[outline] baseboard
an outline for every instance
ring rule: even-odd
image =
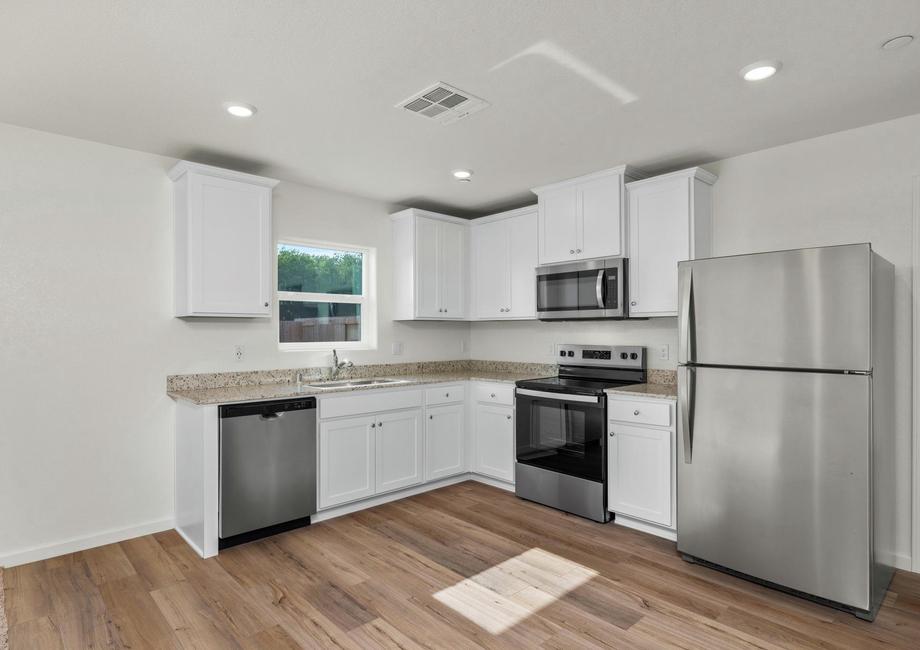
[[[893,565],[896,569],[911,572],[920,573],[920,571],[913,571],[911,556],[907,554],[895,553],[892,558],[893,560]]]
[[[468,477],[471,480],[475,481],[511,492],[515,492],[515,487],[514,483],[511,483],[501,480],[474,473],[470,473]]]
[[[89,536],[74,538],[48,545],[18,551],[0,556],[0,567],[11,567],[52,558],[67,554],[89,549],[171,529],[174,527],[174,520],[171,518],[149,522],[128,528],[107,531]]]
[[[432,482],[423,484],[358,501],[327,509],[311,516],[311,523],[317,523],[355,512],[412,496],[469,480],[470,476],[467,472],[455,476]]]
[[[677,537],[676,531],[652,524],[628,518],[621,515],[616,515],[612,523],[646,533],[658,536],[671,541],[676,541]]]

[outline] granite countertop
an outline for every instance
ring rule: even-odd
[[[534,373],[475,371],[477,370],[446,373],[423,373],[412,375],[382,375],[376,378],[398,379],[400,383],[359,386],[344,386],[324,389],[312,388],[306,385],[299,390],[294,382],[278,383],[178,390],[167,391],[170,397],[200,405],[223,404],[288,398],[306,396],[322,396],[347,392],[400,388],[471,380],[510,383],[520,380],[534,377]]]
[[[677,384],[665,384],[647,383],[608,389],[606,391],[608,395],[622,395],[648,397],[663,399],[676,399],[677,395]]]

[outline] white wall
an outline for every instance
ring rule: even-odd
[[[136,527],[157,528],[173,517],[172,402],[165,394],[165,376],[176,373],[324,365],[327,354],[278,351],[275,320],[181,320],[172,318],[172,246],[170,184],[165,173],[176,161],[167,158],[0,124],[0,566],[21,552],[78,538]],[[386,206],[380,203],[282,182],[274,191],[274,235],[318,239],[373,246],[378,248],[379,350],[348,353],[356,362],[461,359],[460,340],[469,341],[467,324],[392,323],[388,314],[390,233]],[[246,359],[240,364],[231,360],[235,344],[244,344]],[[404,356],[390,356],[392,341],[405,342]]]
[[[893,505],[897,522],[896,552],[905,567],[910,553],[911,361],[911,282],[912,194],[913,180],[920,172],[920,114],[720,161],[706,167],[720,177],[714,187],[714,255],[721,255],[869,241],[877,252],[896,265],[896,351],[897,503]],[[649,322],[563,323],[471,324],[471,357],[489,359],[544,360],[554,342],[649,345],[651,367],[675,367],[676,318]],[[661,343],[672,344],[671,359],[667,362],[657,360],[653,347]]]

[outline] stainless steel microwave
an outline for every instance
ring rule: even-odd
[[[627,317],[626,297],[627,277],[627,258],[605,258],[540,267],[536,268],[537,296],[537,317],[541,320],[607,319],[621,319]]]

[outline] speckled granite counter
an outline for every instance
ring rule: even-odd
[[[472,380],[511,383],[523,379],[554,375],[557,369],[551,365],[505,362],[475,362],[443,362],[428,364],[413,364],[414,373],[405,375],[403,365],[393,364],[392,368],[382,365],[372,367],[380,373],[370,376],[364,371],[370,367],[358,366],[343,378],[377,378],[398,379],[400,383],[358,386],[343,386],[332,388],[314,388],[304,385],[299,391],[295,382],[288,378],[293,371],[264,371],[266,377],[278,379],[265,383],[241,383],[236,378],[240,373],[227,373],[230,385],[219,386],[220,373],[196,376],[191,375],[170,377],[167,383],[167,394],[174,399],[187,401],[199,405],[222,404],[263,400],[281,399],[303,396],[322,396],[345,392],[401,388],[431,384]],[[314,373],[307,373],[308,377],[304,383],[319,383]],[[202,377],[197,383],[192,377]]]
[[[606,390],[608,395],[625,395],[643,397],[650,397],[664,399],[676,399],[677,395],[677,388],[676,384],[662,384],[648,383],[646,384],[639,384]]]

